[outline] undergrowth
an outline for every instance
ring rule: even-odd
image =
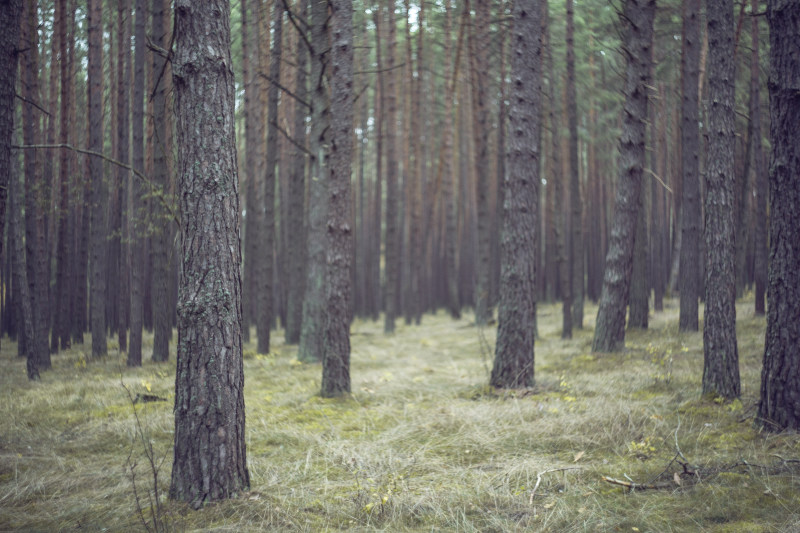
[[[787,531],[800,529],[800,437],[759,433],[753,426],[763,352],[764,318],[753,316],[751,300],[738,303],[742,398],[730,404],[701,399],[702,333],[679,333],[676,301],[666,301],[666,312],[652,313],[649,331],[628,331],[625,351],[600,355],[589,352],[596,308],[586,305],[586,327],[569,340],[560,339],[560,306],[539,305],[535,387],[529,390],[498,391],[486,385],[495,329],[478,330],[468,317],[456,322],[443,314],[423,316],[422,326],[399,325],[395,335],[384,336],[381,324],[358,320],[352,325],[352,395],[342,400],[319,398],[320,366],[296,362],[296,347],[282,344],[279,331],[271,354],[257,354],[252,344],[245,347],[246,436],[252,490],[238,499],[209,505],[197,512],[166,499],[172,458],[174,362],[127,369],[124,355],[113,351],[101,362],[87,357],[89,344],[53,356],[53,370],[43,373],[40,382],[29,383],[14,343],[4,338],[0,355],[0,530],[51,531],[133,531],[145,529],[187,531],[341,530],[384,531]],[[167,400],[133,403],[137,396]]]

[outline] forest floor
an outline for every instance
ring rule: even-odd
[[[235,500],[212,504],[196,512],[166,499],[172,458],[174,361],[129,370],[115,346],[105,360],[91,362],[89,343],[53,357],[53,369],[43,374],[41,382],[29,383],[13,342],[3,339],[0,359],[0,530],[36,531],[268,531],[380,530],[385,531],[654,531],[800,531],[800,436],[761,433],[752,426],[759,392],[765,319],[754,315],[751,297],[737,306],[742,399],[729,404],[699,397],[703,363],[702,333],[680,334],[677,327],[678,301],[667,300],[665,312],[652,313],[650,330],[628,332],[625,352],[599,355],[589,353],[596,306],[586,305],[585,328],[566,341],[560,338],[560,306],[540,305],[534,390],[498,391],[487,387],[495,328],[476,329],[470,315],[456,322],[443,313],[423,316],[421,327],[399,324],[395,335],[384,336],[381,323],[358,320],[352,326],[352,397],[330,400],[319,397],[321,366],[297,363],[294,346],[283,345],[280,331],[272,354],[255,354],[253,343],[245,346],[247,456],[252,490]],[[154,453],[160,509],[152,509],[154,478],[145,450]],[[168,400],[133,405],[125,386],[133,396],[151,394]],[[635,491],[607,480],[645,485]]]

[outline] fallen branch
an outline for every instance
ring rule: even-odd
[[[529,500],[529,504],[532,505],[534,497],[542,479],[542,476],[549,473],[564,471],[581,469],[584,467],[578,466],[573,467],[566,467],[546,470],[541,472],[537,473],[537,479],[535,484],[531,492]]]
[[[676,482],[667,482],[648,484],[643,484],[630,481],[626,481],[606,476],[602,476],[602,480],[609,483],[622,486],[627,488],[631,491],[638,490],[658,490],[676,487]]]

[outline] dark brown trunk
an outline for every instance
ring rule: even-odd
[[[571,236],[569,258],[572,313],[572,325],[581,330],[583,326],[584,269],[584,257],[582,227],[582,208],[578,150],[577,113],[575,69],[573,0],[567,0],[566,5],[567,24],[566,31],[566,38],[567,54],[566,59],[567,81],[566,87],[567,99],[567,117],[569,132],[569,171]]]
[[[386,181],[386,217],[385,256],[385,317],[384,332],[393,333],[395,329],[395,321],[399,306],[398,282],[399,278],[401,233],[399,219],[399,201],[397,149],[396,143],[397,99],[395,80],[396,40],[396,24],[393,6],[393,1],[388,1],[386,6],[388,30],[387,41],[386,82],[387,105],[386,112],[386,148],[387,158]]]
[[[176,388],[175,395],[175,439],[170,498],[187,502],[197,509],[207,502],[234,497],[249,489],[249,474],[246,463],[244,385],[241,337],[241,302],[239,204],[234,124],[234,80],[230,48],[230,7],[227,1],[205,2],[201,5],[187,0],[177,0],[175,13],[176,35],[173,74],[179,152],[178,181],[181,212],[181,257]]]
[[[592,352],[610,352],[618,350],[624,346],[625,330],[625,317],[628,301],[633,260],[633,252],[643,170],[646,164],[645,141],[651,66],[652,59],[651,52],[655,11],[655,0],[626,0],[623,16],[623,23],[626,28],[623,46],[627,61],[622,127],[620,140],[619,173],[615,203],[614,220],[610,233],[603,285],[592,348]]]
[[[768,234],[767,225],[767,199],[769,187],[768,178],[763,159],[761,127],[761,120],[759,42],[759,17],[753,16],[752,21],[752,46],[750,96],[750,118],[752,125],[752,132],[750,141],[752,145],[753,169],[755,176],[755,204],[754,245],[755,311],[756,315],[763,315],[765,311],[765,293],[767,281]],[[758,11],[758,0],[752,0],[753,12]]]
[[[118,42],[118,112],[118,161],[129,165],[130,124],[129,126],[131,69],[130,50],[130,21],[131,15],[130,0],[119,0],[118,9],[118,23],[119,27]],[[130,305],[129,265],[128,261],[129,235],[127,203],[127,192],[130,186],[131,175],[128,170],[118,166],[116,170],[117,174],[117,191],[119,207],[120,250],[116,260],[118,264],[119,280],[118,315],[117,328],[119,348],[120,352],[127,352],[128,312]]]
[[[515,0],[513,10],[513,29],[511,37],[511,78],[515,81],[511,84],[507,162],[507,172],[504,182],[504,223],[501,240],[501,274],[497,340],[494,364],[490,380],[491,386],[507,388],[531,387],[534,382],[534,348],[536,313],[536,227],[538,223],[539,137],[541,66],[541,3],[535,0]]]
[[[2,236],[5,223],[6,202],[8,195],[9,178],[11,170],[11,149],[14,119],[17,70],[20,30],[20,24],[23,2],[19,0],[8,0],[0,9],[0,27],[4,28],[0,35],[0,236]],[[0,238],[0,252],[2,252],[2,238]]]

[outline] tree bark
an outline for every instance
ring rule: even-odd
[[[388,28],[387,41],[386,82],[387,105],[386,114],[386,148],[387,158],[386,181],[386,212],[385,261],[385,315],[384,332],[393,333],[395,329],[395,321],[398,311],[399,294],[397,290],[399,277],[401,236],[398,199],[399,192],[398,183],[398,170],[396,138],[397,108],[397,100],[395,80],[396,40],[396,25],[393,6],[393,0],[388,0],[387,5],[387,22]]]
[[[129,120],[130,108],[131,61],[130,56],[130,21],[131,15],[130,0],[119,0],[118,9],[119,32],[118,37],[118,107],[118,158],[121,163],[129,164],[130,124]],[[129,246],[129,230],[127,208],[127,199],[131,176],[128,170],[118,166],[116,170],[117,174],[117,191],[120,210],[120,252],[117,257],[119,276],[118,320],[117,327],[119,348],[120,352],[127,352],[128,311],[130,306],[130,293],[128,252]]]
[[[0,27],[5,28],[0,34],[0,235],[3,235],[3,227],[5,223],[6,202],[8,195],[9,178],[11,170],[11,149],[14,119],[16,86],[21,14],[23,4],[22,0],[9,0],[0,7]],[[0,252],[2,252],[2,239],[0,239]]]
[[[567,0],[566,5],[567,24],[566,35],[567,54],[566,58],[567,80],[567,115],[569,131],[569,169],[571,233],[570,246],[570,277],[572,304],[572,326],[582,330],[583,324],[584,273],[584,256],[582,226],[582,206],[578,150],[577,111],[575,73],[574,28],[573,0]]]
[[[750,118],[752,125],[752,132],[750,140],[752,144],[753,169],[755,176],[755,218],[754,245],[755,309],[756,315],[765,315],[765,292],[767,281],[768,234],[767,227],[767,199],[769,187],[768,178],[763,159],[761,127],[760,68],[759,53],[759,23],[760,17],[752,16],[752,44],[750,98]],[[752,0],[753,12],[758,11],[758,0]]]
[[[501,264],[500,301],[498,309],[498,329],[494,364],[490,380],[491,386],[507,388],[531,387],[534,382],[534,348],[536,312],[536,264],[538,209],[539,158],[541,66],[541,3],[535,0],[515,0],[513,8],[513,29],[511,39],[511,88],[506,163],[507,172],[504,181],[504,223],[501,241]]]
[[[698,300],[701,294],[700,255],[701,216],[699,178],[699,151],[700,147],[698,90],[700,54],[702,45],[700,25],[700,0],[684,0],[684,52],[682,58],[682,115],[681,130],[682,178],[680,265],[679,287],[680,299],[679,330],[684,331],[697,331],[699,327],[698,318]]]
[[[721,396],[728,399],[738,398],[741,391],[738,361],[735,302],[736,295],[734,193],[735,95],[735,72],[733,42],[734,30],[733,5],[726,0],[707,0],[707,13],[709,44],[708,137],[708,157],[706,173],[705,232],[706,252],[704,326],[703,330],[704,350],[703,394]]]
[[[757,420],[768,431],[800,430],[800,358],[796,357],[800,349],[800,255],[800,162],[800,147],[797,142],[797,125],[800,121],[800,101],[797,96],[800,89],[800,51],[797,46],[797,36],[800,31],[800,4],[791,0],[767,0],[767,18],[770,29],[770,76],[769,80],[772,153],[769,176],[770,212],[770,249],[767,291],[767,331],[761,379],[760,399]]]
[[[613,225],[611,229],[602,291],[592,348],[592,352],[612,352],[624,347],[625,329],[625,316],[628,300],[633,259],[633,252],[643,170],[646,164],[645,139],[651,66],[651,51],[655,10],[655,0],[626,0],[624,9],[623,18],[626,29],[623,48],[627,61],[622,127],[620,140],[619,171]]]
[[[327,258],[326,315],[321,393],[323,397],[334,397],[350,392],[350,352],[349,327],[351,318],[352,264],[353,233],[350,220],[351,200],[350,186],[353,142],[353,36],[352,20],[353,12],[352,0],[333,0],[331,4],[330,30],[331,48],[330,116],[331,120],[330,159],[328,178]]]
[[[234,124],[234,80],[230,48],[230,7],[227,1],[217,0],[197,4],[188,0],[177,0],[175,8],[175,51],[173,73],[179,154],[179,193],[181,212],[181,279],[179,300],[178,345],[175,408],[175,441],[170,498],[188,502],[196,509],[207,502],[234,497],[249,488],[249,473],[246,465],[244,385],[241,337],[241,303],[239,203]]]

